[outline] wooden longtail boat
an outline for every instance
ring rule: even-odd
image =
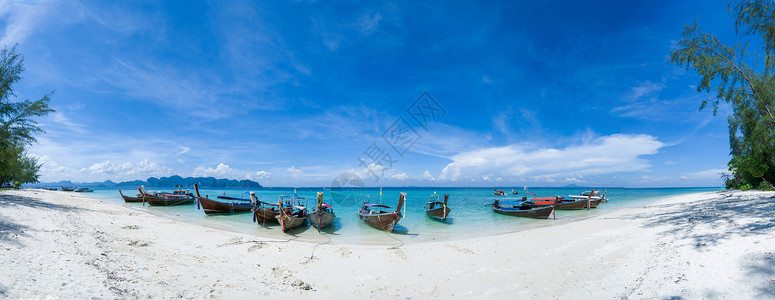
[[[167,206],[189,204],[193,204],[195,201],[195,197],[191,194],[185,194],[185,190],[181,190],[173,192],[173,194],[165,193],[157,193],[151,194],[145,193],[141,188],[137,188],[143,196],[143,203],[147,202],[150,206]]]
[[[318,203],[307,216],[308,220],[309,220],[311,225],[319,229],[321,229],[332,224],[336,216],[331,206],[327,204],[323,203],[323,192],[318,192],[317,195]]]
[[[551,215],[555,208],[551,206],[541,207],[533,207],[529,205],[525,205],[525,202],[519,201],[514,201],[502,202],[495,200],[491,205],[494,212],[506,215],[521,217],[540,219],[547,219]]]
[[[525,201],[524,204],[525,206],[536,207],[542,207],[553,206],[557,210],[574,210],[587,209],[592,203],[587,199],[581,199],[577,200],[571,199],[566,199],[562,197],[536,197],[529,201]]]
[[[227,213],[250,212],[254,206],[249,202],[243,201],[234,201],[226,202],[210,199],[206,196],[201,198],[198,188],[198,184],[194,184],[197,200],[197,209],[201,205],[202,208],[206,214]],[[230,198],[233,199],[239,199],[237,198]]]
[[[300,226],[306,222],[307,218],[307,212],[306,207],[295,204],[295,198],[288,200],[286,199],[284,204],[284,198],[287,197],[279,196],[278,203],[281,207],[279,214],[275,217],[281,226],[281,230],[284,231]]]
[[[507,194],[502,190],[494,190],[493,194],[499,196],[504,196]]]
[[[449,194],[445,194],[443,202],[439,201],[439,196],[434,193],[434,194],[428,197],[428,200],[424,207],[426,215],[430,217],[438,219],[444,221],[450,213],[451,209],[447,205]]]
[[[61,186],[61,190],[64,191],[74,191],[75,189],[75,187],[67,187]]]
[[[395,211],[391,212],[391,211],[382,210],[382,208],[390,209],[390,207],[385,205],[369,203],[368,202],[364,203],[358,213],[359,217],[367,224],[375,228],[391,232],[394,227],[403,216],[400,211],[404,203],[406,193],[402,192],[400,194],[398,203]]]
[[[142,202],[142,196],[141,194],[137,194],[137,197],[125,196],[119,188],[119,192],[121,196],[126,203],[133,202]]]
[[[270,223],[277,222],[276,216],[279,215],[279,206],[276,204],[269,203],[258,200],[254,192],[250,192],[250,198],[253,205],[252,212],[253,210],[253,222],[261,224],[266,223]]]
[[[607,193],[607,191],[601,195],[599,190],[597,191],[594,190],[590,191],[584,192],[580,195],[569,195],[568,198],[579,200],[590,200],[590,208],[595,208],[601,203],[609,201],[605,196]]]

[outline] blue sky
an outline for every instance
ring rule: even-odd
[[[685,25],[697,20],[702,29],[717,34],[724,42],[735,42],[734,25],[724,1],[478,1],[437,4],[430,2],[235,1],[215,2],[177,1],[151,2],[121,1],[0,1],[0,47],[14,46],[25,56],[25,73],[15,92],[21,98],[37,98],[55,89],[51,104],[57,112],[39,120],[46,132],[29,151],[43,162],[40,181],[121,181],[173,175],[252,179],[268,186],[329,186],[340,173],[357,173],[368,186],[560,186],[568,184],[634,187],[719,186],[729,158],[725,105],[715,118],[711,110],[697,111],[702,100],[710,96],[695,92],[697,76],[665,61]],[[426,91],[441,109],[420,127],[409,109]],[[413,131],[392,131],[397,121]],[[406,147],[393,149],[398,140]]]

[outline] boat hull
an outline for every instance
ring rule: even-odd
[[[336,216],[328,212],[322,211],[314,211],[316,212],[308,213],[307,217],[311,225],[319,229],[325,228],[333,223]]]
[[[441,207],[437,208],[425,210],[426,215],[433,218],[437,219],[444,220],[448,217],[451,210],[449,207]]]
[[[119,192],[122,198],[126,203],[137,202],[143,202],[142,197],[135,197],[127,196],[123,195],[122,191],[120,189]]]
[[[278,215],[277,217],[276,215],[276,220],[280,223],[282,231],[286,231],[296,227],[298,227],[304,224],[307,219],[307,217],[306,216],[302,217],[298,217],[285,215]]]
[[[198,200],[202,208],[206,214],[217,214],[222,213],[227,214],[231,213],[248,212],[252,211],[252,205],[248,203],[243,204],[237,203],[228,203],[200,197]]]
[[[535,204],[537,203],[528,204],[532,207],[537,207],[535,208],[544,207],[550,207],[553,205],[556,210],[577,210],[586,209],[588,206],[587,200],[575,200],[577,201],[563,202],[555,204],[551,203],[552,204]],[[590,208],[592,204],[590,200]]]
[[[545,207],[535,207],[527,209],[512,209],[492,208],[497,213],[512,216],[529,218],[540,219],[547,219],[551,214],[554,209],[550,206]]]
[[[279,211],[270,209],[261,208],[257,208],[254,213],[255,218],[257,223],[277,222],[277,221],[276,217],[279,215]]]
[[[146,195],[144,201],[148,203],[149,205],[154,206],[170,206],[177,205],[192,204],[196,201],[192,198],[172,199],[161,198],[154,196]]]
[[[394,227],[402,217],[398,214],[394,213],[387,213],[371,215],[366,215],[359,213],[360,219],[370,226],[378,229],[387,231],[391,233]]]

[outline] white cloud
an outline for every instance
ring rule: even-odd
[[[423,175],[423,178],[426,180],[434,181],[437,179],[432,176],[430,172],[426,170]]]
[[[256,174],[256,178],[259,179],[271,178],[272,174],[270,172],[262,170],[263,171],[257,171]]]
[[[179,155],[181,155],[188,152],[190,149],[190,147],[181,146],[177,146],[177,147],[182,150],[176,154]]]
[[[439,180],[456,180],[464,175],[468,177],[489,176],[512,177],[538,177],[546,180],[551,179],[555,180],[569,173],[583,176],[636,171],[646,169],[651,165],[640,156],[654,154],[665,145],[652,136],[646,135],[615,134],[586,140],[580,145],[560,149],[550,148],[533,148],[526,144],[516,144],[508,146],[484,148],[460,153],[450,157],[453,161],[442,170]]]
[[[697,172],[689,173],[681,177],[687,177],[687,179],[700,180],[719,180],[723,174],[727,174],[730,172],[726,169],[709,169],[707,170],[699,171]]]
[[[655,83],[650,81],[646,81],[635,87],[632,87],[628,96],[631,99],[637,100],[644,96],[652,95],[658,93],[666,86],[662,83]]]
[[[575,184],[581,183],[585,183],[586,182],[582,179],[578,178],[565,178],[564,181],[568,183]]]
[[[165,166],[150,162],[147,159],[136,163],[127,162],[119,163],[114,163],[109,160],[100,163],[96,163],[87,168],[79,170],[82,171],[87,171],[92,174],[105,175],[138,175],[149,174],[158,175],[160,174],[165,175],[171,173],[171,169]]]
[[[72,121],[67,117],[66,117],[64,113],[60,111],[51,113],[51,120],[58,125],[56,126],[74,132],[78,134],[85,135],[91,133],[86,129],[86,125],[78,123]]]
[[[199,167],[195,168],[193,175],[198,177],[221,176],[225,175],[231,172],[232,170],[230,166],[222,163],[219,163],[215,168],[211,168]]]
[[[303,171],[299,169],[295,168],[295,165],[290,166],[292,167],[286,169],[288,173],[293,174],[291,175],[295,177],[303,173]]]
[[[399,173],[401,174],[396,174],[391,176],[391,178],[395,179],[400,181],[403,180],[407,179],[408,177],[406,173]]]

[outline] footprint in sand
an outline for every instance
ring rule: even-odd
[[[140,241],[139,240],[136,240],[132,241],[128,244],[129,246],[138,247],[145,247],[149,246],[149,243]]]
[[[390,251],[392,251],[395,256],[402,259],[407,259],[407,257],[404,252],[400,249],[396,248],[391,248]]]
[[[466,248],[462,248],[457,246],[451,245],[446,245],[446,247],[459,252],[467,254],[474,254],[474,252]]]
[[[248,247],[248,252],[253,252],[258,250],[264,247],[264,243],[257,243],[255,244],[249,248]]]
[[[242,238],[240,237],[235,237],[222,244],[216,245],[216,247],[221,247],[235,245],[242,244]]]
[[[339,252],[342,257],[348,257],[352,252],[345,248],[339,248],[338,252]]]

